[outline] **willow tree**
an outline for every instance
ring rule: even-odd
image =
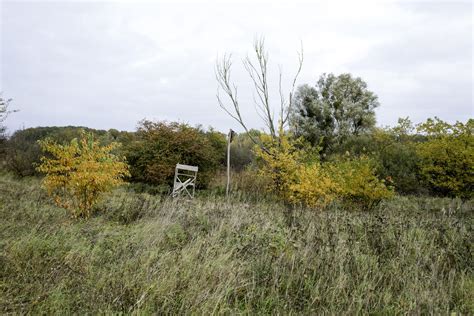
[[[334,144],[340,144],[349,137],[356,136],[371,130],[376,126],[375,109],[380,105],[376,94],[368,89],[367,83],[358,77],[354,77],[347,73],[336,76],[332,74],[323,74],[314,87],[303,85],[298,88],[295,95],[294,106],[290,119],[291,129],[296,136],[301,136],[314,145],[321,145],[324,152]]]

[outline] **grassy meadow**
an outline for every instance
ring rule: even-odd
[[[262,314],[268,313],[279,314],[425,314],[474,313],[473,235],[474,201],[417,197],[396,197],[379,205],[372,212],[360,212],[333,205],[327,210],[290,209],[276,202],[254,200],[240,196],[228,202],[219,194],[202,193],[193,201],[173,201],[163,196],[132,192],[132,187],[117,189],[97,206],[95,215],[87,220],[73,220],[67,211],[55,206],[40,188],[38,179],[18,180],[3,174],[0,182],[0,313],[67,314],[71,313]]]

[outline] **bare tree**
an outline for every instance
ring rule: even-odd
[[[273,141],[279,139],[279,131],[283,130],[288,121],[289,116],[292,105],[293,96],[297,79],[301,71],[303,62],[303,51],[302,47],[298,54],[298,67],[292,83],[288,98],[285,98],[282,88],[282,72],[280,67],[279,72],[279,84],[280,106],[279,112],[278,125],[275,124],[275,119],[273,110],[270,104],[268,76],[268,53],[265,49],[264,38],[256,39],[253,46],[256,59],[256,63],[248,56],[243,60],[243,64],[252,81],[254,88],[254,101],[257,113],[261,118],[268,129],[271,137]],[[268,149],[264,147],[260,141],[251,135],[247,126],[242,117],[238,100],[237,87],[231,80],[231,65],[232,67],[231,55],[225,55],[222,59],[217,61],[215,71],[218,84],[217,99],[220,107],[240,124],[253,142],[262,148],[265,152],[269,153]],[[231,104],[226,104],[220,96],[221,89],[226,94]]]
[[[2,93],[1,91],[0,93],[0,123],[4,122],[5,121],[7,117],[12,111],[9,111],[8,106],[9,108],[9,105],[12,100],[13,99],[7,99],[3,98]]]
[[[17,110],[9,110],[9,106],[12,99],[5,99],[2,94],[2,92],[0,92],[0,138],[3,137],[6,129],[6,126],[4,126],[4,123],[8,116],[10,114],[19,111]]]

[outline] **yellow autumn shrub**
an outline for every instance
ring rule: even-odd
[[[288,135],[281,131],[277,140],[272,139],[267,135],[263,135],[261,139],[267,150],[256,148],[256,156],[263,161],[259,171],[259,176],[266,179],[270,178],[270,185],[269,190],[275,193],[286,202],[294,204],[303,204],[310,207],[325,207],[337,197],[338,190],[335,182],[330,178],[322,167],[319,160],[318,149],[309,145],[304,143],[301,139],[293,139]]]
[[[289,201],[295,204],[302,203],[309,207],[321,208],[328,205],[337,198],[340,191],[338,184],[322,166],[319,162],[315,162],[308,165],[300,165],[295,174],[295,181],[289,185],[290,192],[289,193]]]
[[[339,196],[342,201],[349,205],[359,207],[365,209],[370,209],[384,199],[391,198],[394,194],[393,189],[385,184],[385,180],[380,180],[376,175],[374,162],[366,156],[362,156],[354,158],[344,157],[334,162],[326,163],[325,168],[330,177],[334,181]]]
[[[272,184],[268,189],[272,191],[285,200],[288,200],[290,196],[290,186],[295,182],[296,172],[298,168],[298,164],[303,160],[303,152],[297,149],[294,142],[292,142],[288,136],[281,132],[279,139],[275,141],[268,135],[262,135],[261,138],[266,150],[256,146],[256,155],[262,162],[258,173],[258,177],[266,179]]]
[[[271,178],[269,189],[275,193],[286,202],[293,204],[301,204],[314,208],[324,208],[336,199],[348,204],[365,209],[370,209],[384,198],[390,198],[393,194],[392,189],[376,176],[374,163],[367,157],[351,158],[340,159],[336,161],[323,163],[319,160],[314,148],[306,146],[298,140],[293,140],[283,133],[276,142],[267,136],[262,137],[266,150],[257,147],[256,155],[263,163],[259,172],[259,177]]]
[[[111,152],[119,145],[114,142],[106,146],[100,146],[98,141],[94,140],[92,134],[87,135],[83,133],[80,140],[74,139],[68,144],[64,145],[58,144],[48,139],[39,141],[41,148],[48,155],[41,158],[41,162],[37,170],[45,174],[42,184],[58,206],[66,208],[72,212],[73,217],[89,217],[93,206],[97,203],[102,195],[115,187],[124,183],[123,178],[129,176],[128,165]]]

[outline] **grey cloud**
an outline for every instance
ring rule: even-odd
[[[269,7],[261,4],[206,4],[100,3],[10,2],[1,3],[2,51],[0,88],[22,110],[8,120],[10,131],[23,126],[54,125],[85,125],[98,128],[134,129],[138,120],[145,118],[176,120],[207,126],[211,125],[223,130],[229,127],[240,129],[217,105],[215,97],[214,61],[216,56],[225,52],[234,52],[234,77],[239,86],[243,114],[254,128],[262,125],[255,113],[249,81],[239,62],[251,48],[251,43],[255,35],[265,35],[271,56],[273,88],[277,85],[276,68],[281,63],[287,82],[296,64],[296,52],[301,39],[305,49],[305,62],[300,83],[313,83],[322,72],[350,72],[363,77],[380,97],[383,105],[378,112],[379,124],[393,124],[399,116],[411,116],[416,121],[435,115],[451,120],[472,118],[472,15],[469,4],[431,4],[415,5],[394,3],[373,5],[349,3],[345,5],[300,3],[275,4]]]

